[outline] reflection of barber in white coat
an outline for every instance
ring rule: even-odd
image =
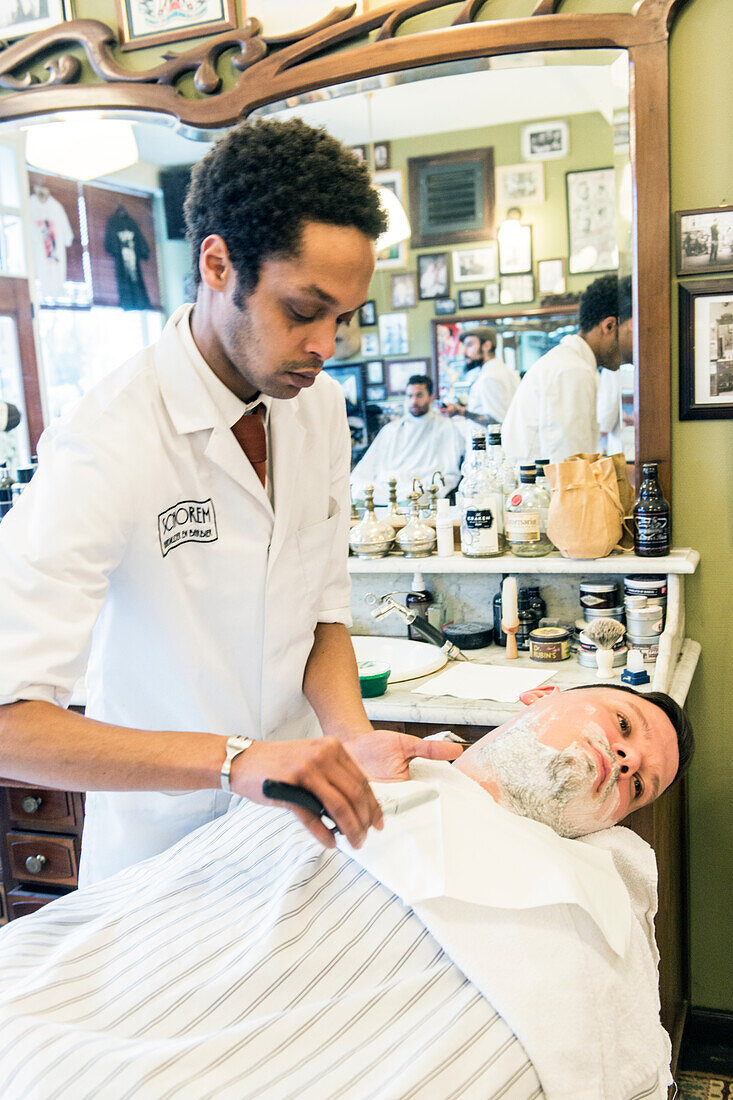
[[[381,429],[365,454],[352,471],[351,478],[352,496],[356,499],[362,497],[366,486],[372,484],[375,490],[374,498],[377,503],[387,504],[389,494],[388,481],[394,476],[397,480],[398,499],[403,501],[411,490],[413,478],[418,477],[426,490],[431,483],[434,471],[440,470],[446,485],[440,485],[440,495],[447,495],[459,482],[461,461],[464,448],[461,438],[450,422],[433,410],[433,387],[431,378],[424,375],[414,375],[409,379],[405,394],[405,413],[401,418],[386,425]]]
[[[469,421],[482,426],[502,423],[519,384],[519,376],[496,356],[497,335],[495,330],[487,326],[480,326],[463,332],[459,338],[462,344],[466,361],[466,371],[475,370],[471,384],[466,405],[448,404],[443,407],[444,416],[464,418],[467,427]]]
[[[613,274],[596,279],[582,294],[579,311],[579,334],[568,336],[533,364],[524,376],[503,423],[502,443],[508,459],[533,461],[542,456],[555,463],[574,453],[596,453],[599,445],[599,427],[597,418],[598,366],[616,372],[621,362],[631,359],[633,335],[629,277],[619,282]]]
[[[358,847],[381,815],[361,766],[372,776],[405,777],[408,758],[423,752],[417,739],[373,732],[364,712],[351,642],[347,561],[349,438],[341,389],[319,371],[334,349],[335,331],[367,297],[376,238],[384,222],[367,174],[335,140],[295,120],[289,123],[264,122],[230,131],[196,167],[185,209],[198,265],[197,299],[172,315],[160,340],[95,386],[68,418],[43,433],[37,476],[0,526],[0,751],[0,775],[20,782],[88,792],[80,879],[89,883],[159,851],[229,808],[232,793],[262,803],[265,778],[304,786],[317,796]],[[294,162],[300,165],[291,198],[272,210],[272,182],[282,182]],[[333,837],[312,812],[293,810],[320,843],[333,847]],[[86,717],[64,710],[86,665]],[[326,180],[343,205],[324,208],[339,224],[317,218]],[[257,449],[240,446],[241,431],[252,432]]]

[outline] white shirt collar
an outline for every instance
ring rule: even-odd
[[[560,344],[572,349],[590,366],[595,370],[598,365],[594,354],[588,343],[578,334],[570,334],[561,339]]]

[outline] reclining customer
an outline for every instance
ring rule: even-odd
[[[466,751],[456,765],[419,759],[410,765],[410,782],[373,786],[384,811],[385,830],[371,830],[362,850],[324,849],[291,814],[243,800],[236,809],[185,838],[172,849],[8,926],[0,935],[0,1068],[5,1100],[29,1096],[160,1097],[434,1097],[568,1100],[569,1095],[618,1100],[665,1096],[670,1050],[659,1016],[653,922],[656,874],[652,850],[629,830],[605,828],[660,793],[688,768],[694,743],[683,711],[667,696],[595,687],[549,695]],[[563,839],[554,829],[567,835],[604,830],[582,841]]]

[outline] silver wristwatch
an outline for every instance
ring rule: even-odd
[[[230,783],[230,776],[232,763],[235,758],[250,747],[253,743],[252,739],[239,736],[232,736],[227,739],[226,746],[226,757],[223,763],[220,774],[220,781],[221,789],[228,793],[232,793]]]

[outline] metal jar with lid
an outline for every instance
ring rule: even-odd
[[[547,626],[534,628],[529,635],[529,650],[531,659],[540,662],[554,662],[567,659],[570,655],[570,631],[562,627]]]
[[[580,603],[583,608],[596,609],[614,609],[618,607],[618,591],[616,583],[610,582],[581,582],[579,587]]]

